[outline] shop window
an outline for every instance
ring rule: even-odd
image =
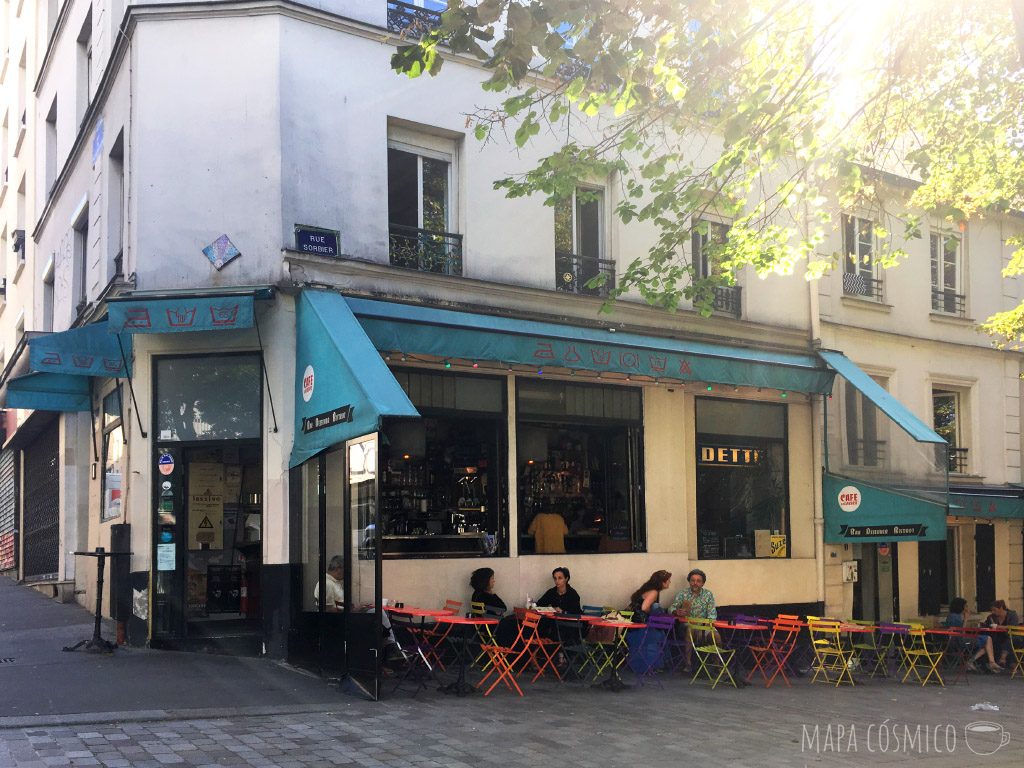
[[[122,506],[122,466],[124,451],[124,438],[122,416],[121,388],[119,387],[103,398],[103,472],[101,482],[101,521],[120,517]]]
[[[519,550],[522,554],[644,551],[646,530],[640,485],[642,473],[642,392],[631,387],[579,385],[569,383],[520,381],[517,390],[517,453],[519,488]]]
[[[423,417],[415,420],[391,420],[385,424],[380,445],[381,463],[380,494],[383,556],[387,558],[426,556],[482,556],[508,552],[505,477],[506,428],[504,380],[482,377],[396,371],[395,376]]]
[[[257,355],[236,355],[159,358],[156,363],[157,385],[156,411],[157,439],[161,441],[185,441],[259,438],[261,434],[261,376],[260,360]]]
[[[847,458],[850,465],[869,467],[883,467],[888,463],[887,442],[884,438],[887,422],[885,418],[879,419],[879,409],[855,387],[846,381],[844,391]],[[886,381],[877,377],[872,377],[882,388],[886,389]]]
[[[786,405],[699,398],[696,404],[697,443],[696,448],[698,559],[730,559],[779,556],[787,556],[789,535]]]

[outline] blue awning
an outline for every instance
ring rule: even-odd
[[[589,328],[362,299],[349,298],[348,303],[377,350],[468,360],[490,360],[541,367],[554,367],[649,376],[657,378],[770,388],[783,391],[829,393],[834,374],[813,355],[779,352]]]
[[[180,296],[115,299],[110,300],[108,314],[110,333],[163,333],[242,329],[254,327],[254,296],[252,292],[217,295],[184,294]]]
[[[289,465],[294,467],[332,445],[379,430],[382,418],[387,416],[419,417],[419,414],[371,342],[341,295],[332,291],[305,289],[296,301],[296,342],[295,437]]]
[[[91,407],[90,380],[87,376],[59,373],[30,373],[7,381],[6,407],[30,410],[69,412],[89,411]]]
[[[839,352],[823,350],[817,353],[829,366],[841,375],[866,398],[882,411],[917,442],[947,444],[946,440],[929,427],[853,362]]]
[[[949,515],[989,518],[1014,519],[1024,519],[1024,488],[1017,486],[983,486],[970,488],[960,487],[951,487],[949,495]]]
[[[946,504],[936,501],[824,472],[823,483],[824,542],[829,543],[877,543],[907,541],[945,541],[947,532]]]
[[[122,335],[120,346],[118,336],[108,332],[107,322],[101,322],[78,328],[37,336],[28,340],[30,369],[37,372],[49,372],[83,376],[96,376],[114,378],[122,378],[130,375],[130,367],[126,366],[126,361],[130,361],[132,348],[131,335]]]

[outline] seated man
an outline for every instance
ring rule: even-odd
[[[325,582],[326,598],[324,602],[324,611],[334,613],[345,612],[344,567],[344,557],[340,555],[334,555],[329,561],[326,573]],[[382,625],[386,639],[385,658],[389,660],[395,658],[404,658],[393,633],[387,612],[382,612]],[[357,610],[363,613],[369,613],[373,611],[374,605],[365,602]],[[313,595],[316,602],[320,603],[319,582],[314,587]]]

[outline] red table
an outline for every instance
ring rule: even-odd
[[[616,629],[615,638],[611,643],[594,643],[602,651],[604,658],[595,671],[595,679],[606,665],[609,669],[609,676],[601,682],[595,682],[592,687],[601,687],[616,692],[628,687],[622,680],[618,673],[618,668],[625,660],[628,650],[625,639],[627,631],[646,628],[646,624],[624,621],[616,621],[597,619],[590,622],[590,627],[604,627]]]
[[[460,643],[455,644],[456,657],[459,663],[459,669],[456,681],[444,686],[439,687],[439,691],[460,696],[473,692],[475,688],[466,682],[465,675],[469,659],[469,648],[472,637],[479,627],[488,626],[496,626],[499,622],[497,618],[481,617],[466,617],[451,615],[436,616],[437,624],[450,624],[454,628],[458,628]],[[448,645],[452,645],[451,640]],[[445,637],[449,636],[447,632]]]

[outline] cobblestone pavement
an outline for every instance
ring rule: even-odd
[[[873,765],[925,761],[924,766],[1024,766],[1024,681],[978,675],[943,690],[876,681],[838,690],[797,680],[792,688],[710,689],[676,678],[665,681],[664,689],[650,686],[613,693],[572,684],[541,683],[527,689],[523,699],[500,692],[486,698],[475,695],[456,700],[430,690],[413,697],[401,693],[376,704],[341,695],[328,707],[290,705],[273,714],[232,711],[149,712],[41,717],[32,722],[0,718],[0,767],[25,768],[56,766],[106,766],[110,768],[157,768],[164,765],[310,768],[343,765],[376,766],[535,766],[688,765],[706,762],[735,766]],[[971,704],[988,701],[999,706],[999,711],[971,711]],[[965,732],[965,727],[980,721],[991,723]]]

